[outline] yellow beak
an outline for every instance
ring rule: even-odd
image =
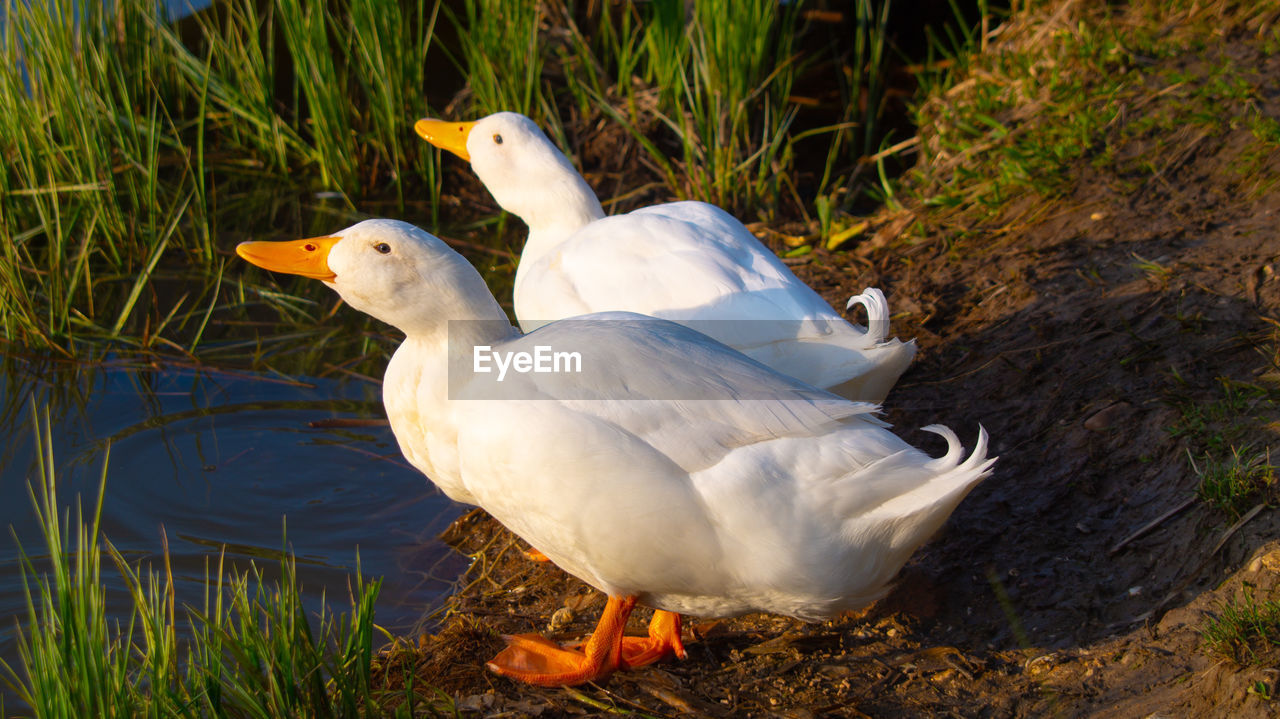
[[[324,281],[334,281],[337,275],[328,268],[327,257],[332,247],[342,239],[338,237],[318,237],[304,240],[275,242],[259,241],[243,242],[237,246],[236,251],[239,256],[253,264],[272,271],[293,274]]]
[[[476,123],[472,122],[450,123],[435,119],[426,118],[418,120],[415,124],[415,130],[423,139],[437,147],[451,152],[469,162],[471,158],[466,148],[468,136]]]

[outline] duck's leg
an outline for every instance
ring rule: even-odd
[[[576,685],[606,677],[621,666],[624,628],[636,602],[635,596],[625,598],[610,596],[595,630],[579,651],[567,649],[539,635],[531,634],[503,636],[508,646],[486,665],[494,672],[520,681],[546,686]]]
[[[687,656],[681,640],[681,618],[679,614],[663,610],[656,610],[648,627],[648,637],[623,637],[621,652],[621,668],[633,668],[647,665],[672,654],[682,659]]]
[[[530,546],[530,549],[525,551],[524,553],[528,559],[538,562],[550,562],[550,558],[539,550]]]

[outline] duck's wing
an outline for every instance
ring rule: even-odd
[[[488,355],[529,356],[535,369],[521,373],[512,369],[499,381],[495,360],[487,361],[484,373],[475,372],[474,353],[458,352],[450,368],[451,398],[483,400],[542,400],[557,404],[562,411],[590,415],[642,439],[690,473],[715,464],[734,448],[782,437],[816,436],[850,420],[884,426],[874,415],[875,404],[852,402],[783,375],[702,334],[678,324],[631,313],[606,313],[560,321],[487,350]]]
[[[871,288],[851,300],[866,306],[868,330],[848,323],[729,214],[704,202],[677,202],[595,221],[568,239],[560,249],[537,261],[525,279],[527,288],[521,295],[521,325],[530,330],[546,320],[610,310],[633,311],[680,322],[731,346],[780,371],[854,399],[881,401],[912,359],[915,345],[887,339],[889,320],[888,306],[881,291]]]
[[[800,280],[736,220],[719,208],[700,202],[678,202],[638,210],[628,214],[603,218],[581,229],[531,269],[528,281],[538,288],[536,292],[572,312],[633,311],[686,323],[701,320],[752,320],[722,330],[699,328],[737,347],[763,343],[804,334],[817,336],[834,331],[829,325],[849,327],[832,308]],[[533,318],[537,309],[526,307],[520,313],[533,319],[552,319],[573,316],[567,312],[553,312],[557,317]],[[543,313],[556,310],[547,303]]]
[[[483,506],[565,569],[608,593],[637,594],[663,608],[719,615],[762,609],[815,619],[873,599],[927,531],[933,532],[967,489],[988,471],[982,441],[969,462],[951,430],[933,428],[948,438],[949,452],[935,460],[905,443],[873,416],[874,405],[845,400],[780,374],[682,325],[628,313],[609,313],[558,322],[492,349],[504,353],[581,352],[581,372],[508,375],[502,387],[474,383],[478,401],[452,402],[465,417],[459,437],[464,475]]]
[[[880,427],[872,405],[847,401],[782,375],[713,340],[681,325],[631,313],[606,313],[556,322],[516,339],[495,344],[487,352],[543,358],[559,353],[579,353],[581,371],[509,372],[500,383],[495,372],[475,374],[460,383],[455,375],[466,363],[450,364],[451,408],[458,415],[460,468],[467,489],[486,510],[569,572],[610,594],[660,596],[688,593],[719,596],[732,593],[732,572],[726,572],[725,535],[717,523],[725,508],[707,506],[708,494],[693,477],[714,469],[738,453],[783,437],[821,437],[851,422]],[[713,613],[738,611],[749,605],[706,606]],[[767,483],[766,470],[747,472],[750,481]],[[720,493],[717,503],[743,501]]]

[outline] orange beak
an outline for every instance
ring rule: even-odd
[[[437,147],[451,152],[469,162],[471,158],[466,148],[467,139],[476,122],[450,123],[435,119],[426,118],[418,120],[415,124],[415,130],[423,139]]]
[[[339,237],[319,237],[302,240],[276,242],[258,241],[243,242],[237,246],[236,251],[239,256],[253,264],[272,271],[293,274],[324,281],[334,281],[337,275],[328,268],[327,257],[332,247],[342,239]]]

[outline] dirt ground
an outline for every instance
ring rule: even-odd
[[[1273,596],[1280,578],[1280,520],[1265,492],[1238,518],[1195,498],[1200,480],[1190,459],[1202,450],[1184,431],[1189,414],[1220,401],[1226,386],[1276,387],[1275,318],[1280,318],[1280,194],[1250,179],[1280,176],[1280,158],[1268,157],[1248,175],[1239,172],[1249,128],[1207,134],[1191,127],[1169,134],[1130,137],[1117,151],[1137,155],[1159,142],[1160,171],[1139,181],[1110,166],[1080,160],[1071,170],[1071,189],[1044,210],[1044,199],[1028,195],[977,226],[919,204],[876,216],[876,231],[847,253],[819,252],[793,268],[836,306],[866,285],[884,287],[894,311],[894,335],[919,342],[920,356],[885,403],[886,416],[905,439],[936,453],[942,443],[915,428],[937,421],[955,428],[970,445],[980,422],[991,434],[997,470],[963,502],[943,531],[906,566],[892,594],[863,613],[815,625],[762,615],[686,625],[688,656],[575,689],[534,689],[488,674],[482,664],[500,648],[499,633],[542,632],[567,641],[590,633],[604,597],[552,566],[527,561],[518,542],[479,511],[459,520],[446,537],[472,561],[439,632],[385,658],[386,680],[401,682],[408,671],[451,696],[465,716],[549,716],[614,714],[815,717],[1265,716],[1277,713],[1277,663],[1245,667],[1208,650],[1200,634],[1206,620],[1248,587],[1260,600]],[[1257,36],[1242,31],[1217,38],[1202,53],[1234,53],[1270,85],[1259,111],[1280,119],[1280,59],[1267,54]],[[1266,444],[1275,438],[1276,404],[1256,398],[1241,410],[1252,421],[1238,440]],[[1197,56],[1163,58],[1196,82]],[[637,611],[632,631],[642,633],[647,614]],[[982,244],[954,240],[977,234]]]

